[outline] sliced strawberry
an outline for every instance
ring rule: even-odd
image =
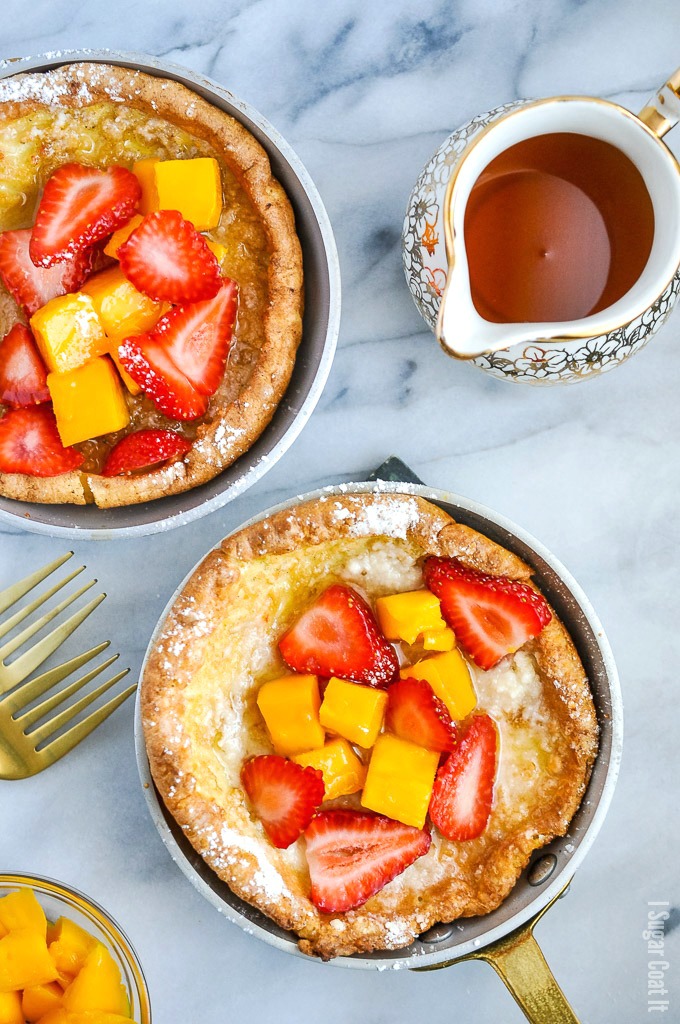
[[[92,270],[92,253],[87,250],[51,268],[35,267],[29,255],[31,229],[3,232],[0,236],[0,277],[13,298],[29,318],[51,299],[79,289]]]
[[[348,810],[324,811],[314,818],[305,832],[306,852],[311,880],[311,899],[318,909],[326,913],[343,912],[360,906],[429,850],[432,839],[427,831],[403,824],[383,816]]]
[[[369,606],[357,592],[348,586],[335,584],[323,592],[282,638],[279,645],[284,660],[295,671],[328,677],[335,676],[374,686],[386,686],[394,679],[399,667],[397,656],[393,647],[383,636]]]
[[[22,324],[16,323],[0,343],[0,402],[13,407],[22,407],[40,404],[50,400],[50,393],[47,386],[47,372],[30,329]]]
[[[424,573],[427,586],[441,601],[442,614],[455,633],[458,643],[474,662],[486,671],[498,663],[503,657],[516,651],[526,642],[537,635],[550,621],[552,616],[545,599],[528,585],[505,577],[488,575],[466,567],[456,559],[430,557],[425,560]]]
[[[322,773],[316,769],[301,766],[283,757],[276,755],[259,755],[245,762],[241,774],[241,782],[272,844],[279,848],[286,848],[296,841],[311,821],[317,809],[324,799],[324,786]]]
[[[57,476],[78,468],[83,463],[83,455],[74,448],[65,448],[61,443],[52,409],[49,405],[9,411],[0,421],[0,473],[18,473],[41,477]]]
[[[485,830],[490,816],[493,798],[493,787],[496,768],[497,733],[494,723],[488,715],[478,714],[473,717],[468,728],[456,748],[439,770],[435,780],[429,810],[431,820],[446,838],[458,841],[475,839]]]
[[[36,266],[47,267],[69,259],[100,241],[130,219],[141,199],[141,188],[137,179],[131,171],[119,166],[111,166],[104,170],[72,163],[58,168],[47,181],[37,212],[30,243],[30,256]]]
[[[173,308],[158,321],[150,335],[155,340],[161,342],[169,357],[200,394],[213,395],[221,382],[231,341],[238,303],[238,288],[235,282],[224,277],[217,293],[211,299]]]
[[[156,429],[143,429],[122,437],[109,453],[102,471],[103,476],[113,476],[126,474],[158,464],[176,456],[185,455],[191,448],[191,443],[180,434],[172,430]]]
[[[175,303],[191,303],[210,298],[218,291],[221,282],[219,264],[201,234],[175,210],[161,210],[147,215],[118,251],[117,255],[123,272],[136,288],[156,300],[165,300]]]
[[[155,340],[150,333],[126,339],[118,348],[118,356],[123,367],[133,379],[151,399],[159,410],[171,419],[184,420],[193,420],[204,414],[208,406],[208,397],[198,392],[170,359],[163,344]]]
[[[448,752],[453,750],[457,741],[457,730],[444,703],[435,695],[430,685],[424,680],[407,677],[396,681],[389,689],[385,725],[387,729],[402,738],[433,751]]]

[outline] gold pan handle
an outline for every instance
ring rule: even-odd
[[[482,960],[490,964],[501,978],[531,1024],[579,1024],[579,1021],[554,977],[533,934],[533,929],[543,915],[568,888],[569,881],[558,894],[533,918],[501,939],[473,953],[431,967],[415,968],[421,971],[434,970],[469,960]]]

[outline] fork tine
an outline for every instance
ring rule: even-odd
[[[129,669],[124,669],[86,694],[69,706],[26,735],[36,748],[50,736],[61,728],[128,674]],[[73,683],[71,688],[73,693]]]
[[[6,681],[6,688],[12,687],[24,679],[64,642],[70,635],[95,609],[105,598],[106,594],[101,594],[94,598],[8,666],[4,666],[2,674]],[[56,610],[43,617],[42,621],[29,627],[18,639],[24,638],[24,634],[30,636],[53,618],[59,612]],[[93,582],[62,604],[61,610],[69,605],[97,581]],[[14,640],[10,649],[15,649],[18,645]],[[0,649],[0,655],[4,652]]]
[[[0,592],[0,615],[8,608],[36,586],[51,573],[57,569],[73,556],[73,552],[69,552],[54,561]]]
[[[4,621],[0,626],[0,637],[4,636],[12,630],[21,622],[80,574],[86,567],[81,565],[78,569],[68,575],[49,589],[40,595],[27,605],[19,610],[12,616]]]
[[[60,682],[110,646],[110,641],[107,640],[85,652],[50,670],[16,688],[8,695],[0,699],[0,708],[3,712],[12,715]]]
[[[43,761],[43,766],[47,767],[54,763],[76,746],[104,721],[130,696],[135,692],[138,684],[133,684],[74,726],[61,736],[52,741],[37,754]]]
[[[91,581],[64,599],[33,622],[28,625],[16,636],[0,647],[0,661],[4,661],[8,656],[20,647],[29,639],[80,597],[97,582],[96,579]],[[22,609],[20,616],[24,617]]]
[[[115,654],[89,671],[84,675],[22,714],[15,716],[14,720],[17,725],[23,728],[25,733],[26,728],[37,722],[85,686],[117,660],[119,655]],[[48,734],[54,731],[55,727],[51,726]],[[29,735],[32,739],[35,735],[35,730]]]

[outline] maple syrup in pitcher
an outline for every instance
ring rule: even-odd
[[[486,320],[498,323],[557,322],[580,319],[603,310],[624,296],[641,275],[651,251],[654,232],[653,205],[641,174],[625,153],[606,141],[576,133],[562,132],[536,136],[513,145],[489,162],[473,186],[465,209],[464,232],[472,297],[476,310]]]

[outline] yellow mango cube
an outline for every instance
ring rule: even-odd
[[[291,760],[304,767],[311,767],[322,771],[325,792],[325,799],[329,800],[354,793],[363,788],[367,770],[347,740],[339,738],[330,741],[321,748],[293,756]]]
[[[90,295],[79,292],[69,294],[52,299],[31,317],[30,324],[42,356],[49,370],[53,372],[63,373],[76,368],[107,351],[108,340]]]
[[[129,1002],[126,990],[122,983],[120,970],[105,946],[97,941],[94,949],[89,953],[83,966],[63,995],[63,1007],[71,1013],[90,1011],[99,1011],[116,1014],[126,1015],[129,1010]]]
[[[101,357],[68,372],[47,374],[47,384],[51,396],[59,434],[63,444],[67,447],[79,442],[122,429],[128,425],[130,418],[122,387],[113,365],[109,359]]]
[[[19,992],[0,992],[0,1024],[25,1024],[25,1020],[32,1020],[36,1018],[26,1018],[22,1008],[22,1000]]]
[[[126,242],[132,233],[141,223],[144,218],[141,214],[137,214],[130,219],[126,224],[113,233],[107,244],[104,248],[104,253],[109,256],[116,259],[118,258],[118,251],[122,245]]]
[[[262,714],[276,752],[285,756],[301,753],[322,746],[326,737],[319,719],[320,698],[317,677],[313,675],[286,675],[266,683],[258,691],[257,704]]]
[[[46,1015],[38,1020],[35,1024],[138,1024],[126,1015],[100,1010],[69,1011],[62,1006],[51,1011]]]
[[[222,208],[222,188],[219,164],[213,157],[179,160],[167,160],[159,161],[154,165],[155,187],[159,210],[177,210],[200,231],[208,230],[218,225]]]
[[[454,720],[461,720],[467,717],[476,706],[477,700],[468,665],[459,651],[455,649],[448,652],[433,655],[401,670],[400,677],[411,677],[427,681],[437,697],[443,701]]]
[[[366,748],[373,746],[381,728],[387,704],[387,693],[382,690],[350,682],[333,677],[328,681],[319,715],[322,726],[328,731],[340,735],[356,745]]]
[[[167,304],[152,299],[140,292],[125,276],[119,267],[115,266],[97,274],[84,284],[81,292],[90,296],[101,324],[110,341],[121,343],[125,338],[146,332],[154,326],[163,312],[168,308]]]
[[[17,928],[31,928],[45,935],[47,930],[47,923],[45,914],[32,889],[24,888],[11,893],[0,899],[0,923],[3,927],[4,933]]]
[[[0,939],[0,992],[14,991],[47,983],[57,979],[57,971],[49,954],[44,933],[34,928],[17,928],[10,931],[4,938]]]
[[[456,644],[455,634],[448,626],[443,629],[431,630],[424,631],[422,635],[422,642],[425,650],[444,652],[453,650]]]
[[[137,178],[142,190],[142,196],[138,208],[140,214],[145,215],[159,209],[155,177],[155,166],[159,162],[158,158],[149,158],[134,162],[132,172]]]
[[[37,1021],[48,1013],[61,1007],[62,1003],[62,989],[56,981],[24,989],[21,1001],[21,1007],[26,1021],[33,1022]],[[0,1013],[0,1021],[4,1020]]]
[[[63,975],[75,976],[82,967],[89,953],[94,949],[97,940],[85,930],[68,918],[61,917],[48,929],[49,952],[58,971]]]
[[[426,631],[444,629],[446,624],[441,615],[439,599],[427,589],[402,593],[379,598],[376,603],[377,616],[383,633],[389,640],[402,640],[409,644],[415,643],[417,637]]]
[[[431,751],[387,733],[383,733],[378,739],[373,750],[361,799],[362,806],[406,824],[419,828],[424,826],[440,755],[435,751]]]

